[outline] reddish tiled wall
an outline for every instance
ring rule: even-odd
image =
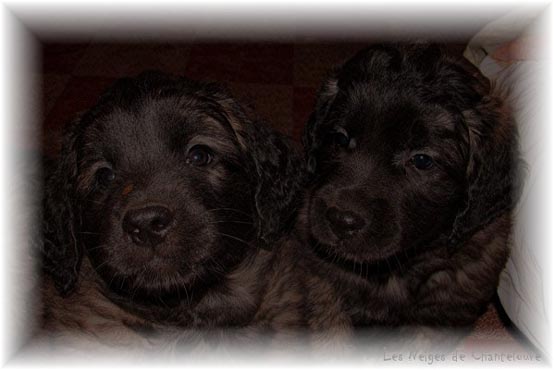
[[[43,43],[43,62],[44,126],[43,141],[46,154],[54,155],[59,149],[60,128],[79,112],[92,106],[102,91],[118,78],[135,75],[145,70],[156,69],[197,79],[224,82],[240,101],[253,107],[260,117],[277,129],[299,140],[305,123],[314,105],[317,88],[330,68],[344,61],[371,42],[311,42],[285,43],[263,42],[210,42],[200,41],[185,43],[123,43],[115,44],[90,42],[80,43]]]

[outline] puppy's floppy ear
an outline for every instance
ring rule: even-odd
[[[258,237],[269,247],[271,243],[277,240],[285,230],[290,227],[300,203],[300,197],[304,182],[305,169],[300,150],[285,136],[269,129],[261,124],[253,123],[247,129],[247,140],[258,179],[255,194],[255,201],[258,217]]]
[[[42,250],[45,271],[52,276],[56,287],[63,296],[70,294],[74,288],[77,281],[82,257],[82,249],[77,240],[76,229],[79,219],[79,214],[75,198],[75,187],[77,172],[76,138],[80,120],[76,119],[64,131],[62,151],[59,160],[51,166],[45,168],[45,182],[43,223],[44,239]]]
[[[257,219],[258,240],[262,242],[265,249],[270,249],[272,244],[291,226],[296,212],[300,204],[300,198],[304,183],[305,169],[300,150],[293,143],[290,139],[259,122],[254,122],[249,119],[243,109],[231,98],[218,101],[224,108],[226,116],[237,137],[239,144],[248,159],[247,169],[253,178],[254,197]]]
[[[304,130],[303,136],[302,140],[306,155],[307,169],[310,173],[314,173],[317,167],[316,158],[316,154],[323,142],[322,136],[319,132],[329,113],[332,105],[339,91],[338,80],[339,68],[336,68],[328,75],[317,94],[317,99],[315,109],[311,114]]]
[[[467,169],[467,195],[465,204],[462,210],[457,214],[449,240],[451,245],[457,245],[469,239],[474,233],[483,228],[503,213],[513,208],[518,199],[521,188],[521,179],[519,171],[523,168],[519,156],[516,127],[511,115],[499,98],[491,96],[485,96],[476,108],[462,112],[467,128],[469,147],[469,157]]]

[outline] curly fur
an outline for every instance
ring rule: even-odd
[[[217,84],[203,83],[153,72],[120,80],[103,95],[95,106],[72,122],[65,131],[61,157],[45,183],[43,265],[48,278],[44,288],[45,326],[52,330],[80,329],[98,336],[107,331],[141,333],[168,325],[183,329],[243,327],[253,320],[266,285],[264,272],[273,259],[272,246],[290,226],[296,209],[303,176],[302,160],[295,147],[284,137],[252,119],[227,91]],[[121,227],[130,211],[149,205],[162,206],[170,211],[174,220],[160,245],[138,245]],[[190,146],[197,141],[209,148],[214,161],[203,167],[195,167],[189,164]],[[101,176],[107,166],[115,174],[108,184],[103,183]]]

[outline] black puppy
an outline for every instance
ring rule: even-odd
[[[252,322],[266,287],[264,274],[273,257],[269,250],[290,222],[294,212],[303,174],[301,157],[287,139],[251,119],[222,87],[152,72],[119,81],[103,95],[95,106],[70,125],[65,133],[61,157],[55,170],[47,179],[45,191],[45,240],[43,251],[44,268],[50,278],[44,285],[44,309],[45,327],[50,331],[77,331],[114,339],[120,344],[165,326],[195,329],[242,327]]]
[[[516,193],[516,132],[508,113],[498,98],[492,95],[487,81],[468,63],[448,55],[441,46],[381,44],[365,49],[331,73],[320,91],[316,107],[305,132],[305,144],[309,169],[313,182],[300,218],[298,229],[305,269],[310,271],[311,279],[327,289],[311,289],[308,301],[314,321],[335,312],[329,325],[347,327],[403,326],[458,327],[472,324],[484,310],[495,293],[499,277],[507,259],[510,216]]]

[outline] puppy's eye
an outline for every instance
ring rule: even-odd
[[[425,170],[429,169],[433,166],[434,162],[432,158],[429,156],[425,154],[415,154],[411,159],[411,161],[416,168],[420,170]]]
[[[349,136],[347,132],[347,131],[342,128],[335,128],[329,135],[329,140],[331,144],[339,146],[343,148],[350,148],[352,147],[354,142],[353,141]]]
[[[208,147],[201,145],[197,145],[192,147],[189,151],[187,155],[186,163],[196,166],[205,166],[211,163],[213,159],[213,155],[211,151]]]
[[[340,132],[335,132],[333,135],[333,143],[340,146],[344,147],[348,147],[350,140],[348,136]]]
[[[96,177],[99,184],[103,186],[107,186],[108,185],[114,180],[116,176],[114,171],[110,168],[108,167],[103,167],[99,169],[98,169],[96,173]]]

